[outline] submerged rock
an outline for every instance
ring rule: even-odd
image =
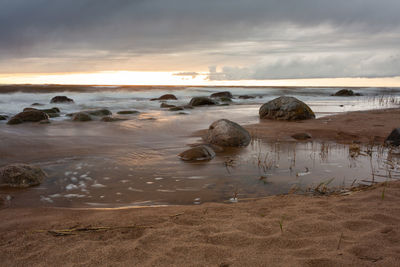
[[[50,103],[72,103],[74,102],[73,99],[71,99],[66,96],[56,96],[51,99]]]
[[[395,146],[399,146],[400,144],[400,128],[393,129],[389,136],[385,139],[385,144]]]
[[[168,111],[181,111],[185,109],[182,107],[172,107],[168,109],[170,110]]]
[[[313,137],[310,134],[306,133],[296,133],[295,135],[294,133],[291,137],[297,140],[305,140],[310,139]]]
[[[207,133],[203,139],[208,143],[217,145],[225,147],[235,147],[246,146],[251,142],[251,137],[248,131],[238,124],[234,122],[230,121],[226,119],[221,119],[211,124]]]
[[[128,119],[115,117],[107,116],[105,118],[104,116],[101,120],[101,121],[105,122],[109,122],[124,121]]]
[[[162,100],[177,100],[177,97],[175,95],[171,94],[166,94],[164,95],[163,95],[158,98],[154,98],[150,99],[151,101]]]
[[[161,102],[160,108],[172,108],[177,106],[169,104],[163,102],[162,104]]]
[[[237,98],[242,99],[253,99],[256,97],[254,96],[246,95],[242,95]]]
[[[282,96],[282,97],[277,98],[266,103],[261,106],[259,110],[259,115],[261,119],[287,120],[290,121],[311,119],[315,119],[315,115],[311,108],[303,102],[293,97]]]
[[[224,92],[219,92],[211,94],[210,97],[213,98],[225,98],[225,99],[229,98],[229,99],[233,98],[233,95],[228,91],[222,91]]]
[[[38,185],[47,177],[46,173],[44,172],[38,167],[32,165],[24,164],[11,164],[0,168],[0,186],[13,187],[18,187],[23,188]]]
[[[331,95],[334,96],[360,96],[362,95],[358,93],[354,93],[352,90],[348,89],[343,89],[338,91],[334,94]]]
[[[197,161],[210,160],[214,158],[216,154],[215,153],[211,147],[205,145],[201,145],[192,148],[183,152],[178,155],[182,160],[187,161]]]
[[[79,113],[75,113],[72,118],[73,121],[78,121],[82,122],[91,121],[92,119],[89,114],[88,114],[84,112],[77,112]]]
[[[0,115],[0,120],[7,120],[8,117],[4,115]]]
[[[196,97],[192,98],[189,104],[191,106],[195,106],[212,105],[216,105],[217,103],[215,101],[208,97]]]
[[[6,123],[11,125],[18,124],[26,122],[38,122],[40,121],[49,119],[49,118],[48,114],[42,111],[36,110],[28,110],[20,113],[19,113],[10,119],[10,120]]]
[[[83,112],[89,114],[87,115],[96,116],[105,116],[112,115],[112,112],[110,110],[106,109],[96,109],[98,110],[93,110],[81,111]]]
[[[34,103],[30,106],[42,106],[45,104],[38,103]]]
[[[123,111],[119,111],[116,113],[122,115],[126,115],[137,114],[141,112],[134,110],[125,110]]]

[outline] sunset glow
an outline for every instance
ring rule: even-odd
[[[177,75],[180,71],[172,72],[150,72],[128,71],[104,71],[106,72],[86,73],[72,73],[50,74],[6,74],[0,75],[0,84],[71,84],[94,85],[183,85],[224,86],[343,86],[366,87],[400,87],[400,77],[386,78],[341,78],[309,79],[290,79],[258,80],[214,81],[209,79],[208,73],[204,72],[194,76],[186,75]]]

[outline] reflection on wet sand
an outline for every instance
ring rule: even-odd
[[[349,146],[330,143],[309,142],[305,143],[266,143],[261,140],[254,140],[247,149],[230,149],[220,154],[212,161],[187,164],[177,159],[178,147],[161,149],[156,152],[151,149],[136,147],[136,152],[120,150],[117,154],[100,157],[88,157],[72,158],[54,162],[43,163],[42,165],[50,178],[39,187],[21,191],[11,190],[7,192],[15,196],[14,205],[52,205],[68,207],[116,207],[136,205],[183,204],[197,204],[213,201],[221,202],[236,198],[248,198],[287,193],[296,186],[298,192],[304,192],[323,182],[329,182],[329,187],[338,188],[345,188],[355,183],[368,184],[389,179],[400,179],[400,167],[396,158],[386,149],[376,146],[372,147],[364,146],[360,147],[360,153],[356,155],[352,154]]]

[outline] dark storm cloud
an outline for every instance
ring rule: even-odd
[[[144,69],[148,70],[187,69],[189,73],[201,67],[212,65],[225,66],[222,77],[229,79],[247,79],[284,78],[295,73],[297,77],[344,76],[349,77],[361,75],[376,76],[395,74],[385,69],[369,67],[364,72],[350,67],[347,72],[343,72],[343,66],[372,60],[372,55],[381,59],[373,59],[383,65],[382,60],[386,60],[390,66],[397,66],[400,43],[400,0],[373,1],[369,0],[338,0],[334,1],[320,0],[242,0],[197,1],[179,0],[113,0],[82,0],[78,1],[58,0],[0,0],[0,72],[50,71],[84,71],[118,69]],[[326,68],[326,73],[321,73],[320,64],[327,64],[329,59],[335,67]],[[354,52],[359,53],[357,57],[349,59]],[[303,71],[292,71],[301,67]]]

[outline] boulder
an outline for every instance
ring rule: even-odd
[[[50,102],[51,103],[72,103],[74,102],[73,99],[71,99],[65,96],[56,96],[52,98]]]
[[[93,110],[81,111],[89,115],[94,116],[107,116],[112,115],[112,112],[106,109],[100,109],[96,110]]]
[[[396,128],[394,129],[393,129],[389,136],[385,139],[385,144],[395,146],[399,146],[400,144],[400,128]]]
[[[171,94],[166,94],[164,95],[163,95],[158,98],[154,98],[150,99],[151,101],[162,100],[177,100],[177,97],[175,95]]]
[[[226,98],[224,99],[229,98],[229,99],[233,98],[233,96],[229,91],[222,91],[224,92],[219,92],[211,94],[210,97],[213,98]]]
[[[177,107],[175,105],[171,105],[163,102],[162,104],[161,102],[160,108],[170,108]]]
[[[216,103],[215,101],[208,97],[196,97],[192,98],[189,104],[191,106],[196,106],[211,105],[215,105]]]
[[[362,95],[358,93],[354,93],[352,90],[348,89],[342,89],[338,91],[334,94],[331,95],[334,96],[360,96]]]
[[[253,99],[256,97],[254,96],[246,95],[242,95],[237,98],[242,99]]]
[[[197,161],[210,160],[214,158],[216,154],[215,153],[211,147],[205,145],[201,145],[192,148],[183,152],[178,155],[182,160],[187,161]]]
[[[92,119],[89,114],[88,114],[84,112],[77,112],[79,113],[75,113],[72,118],[73,121],[78,121],[82,122],[91,121]]]
[[[310,134],[306,133],[296,133],[295,135],[294,133],[291,137],[297,140],[305,140],[310,139],[313,137]]]
[[[38,167],[26,164],[11,164],[0,168],[0,186],[25,188],[32,186],[39,185],[47,176],[45,172],[44,172]]]
[[[60,111],[59,108],[55,107],[54,107],[50,109],[40,109],[30,108],[26,108],[22,111],[28,111],[35,110],[44,112],[49,115],[50,118],[57,117],[61,116],[59,115]]]
[[[3,120],[7,120],[8,117],[4,115],[0,115],[0,121]]]
[[[124,115],[138,114],[139,112],[140,111],[132,110],[126,110],[122,111],[118,111],[117,114]]]
[[[36,110],[27,110],[29,111],[24,111],[20,113],[19,113],[10,119],[10,120],[6,123],[11,125],[18,124],[25,122],[38,122],[43,120],[47,120],[49,118],[48,114],[42,111]]]
[[[206,142],[224,147],[237,147],[250,145],[249,144],[251,140],[251,137],[248,131],[238,124],[234,122],[225,119],[221,119],[211,124],[206,135],[203,138]]]
[[[293,97],[282,96],[282,97],[277,98],[266,103],[261,106],[259,110],[259,115],[261,119],[266,119],[283,120],[294,121],[299,120],[314,119],[315,115],[311,108],[303,102]]]

